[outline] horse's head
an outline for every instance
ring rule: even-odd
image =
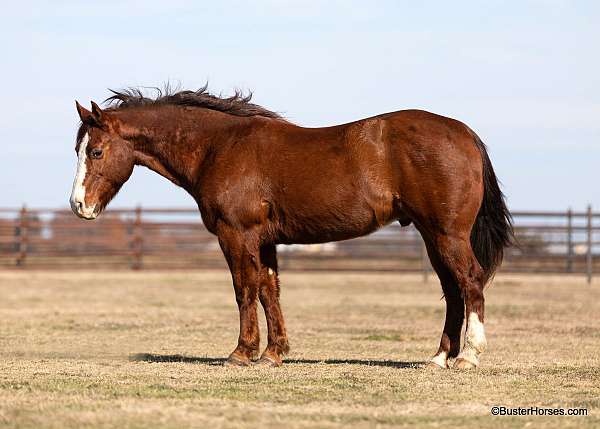
[[[128,179],[133,171],[134,163],[134,152],[133,143],[122,138],[119,134],[119,123],[110,111],[103,112],[96,103],[92,102],[92,111],[88,111],[76,102],[76,106],[82,123],[77,138],[76,150],[78,158],[77,170],[73,185],[70,201],[71,208],[76,215],[85,219],[92,220],[97,217]]]

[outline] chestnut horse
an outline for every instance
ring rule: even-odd
[[[199,90],[160,93],[152,100],[136,89],[113,92],[104,111],[93,101],[91,112],[76,103],[81,122],[77,137],[78,166],[70,201],[73,212],[84,219],[95,219],[125,183],[136,165],[146,166],[187,191],[196,201],[206,229],[216,235],[231,272],[240,319],[239,343],[226,361],[232,365],[250,365],[259,353],[257,299],[263,305],[268,327],[268,344],[257,363],[279,367],[289,348],[285,325],[279,301],[280,291],[276,253],[276,244],[333,242],[363,236],[397,220],[404,226],[413,223],[423,236],[432,265],[439,277],[446,303],[446,317],[439,348],[427,366],[448,368],[448,358],[455,358],[454,368],[475,368],[486,345],[484,330],[484,285],[491,278],[512,238],[511,219],[484,144],[471,129],[459,121],[420,110],[397,111],[346,124],[322,128],[303,128],[287,121],[277,114],[250,102],[250,96],[218,97],[207,92],[205,87]],[[461,330],[466,316],[465,341],[461,351]]]

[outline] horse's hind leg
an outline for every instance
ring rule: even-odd
[[[446,233],[435,235],[433,242],[441,260],[447,268],[458,285],[465,304],[465,313],[467,321],[464,346],[458,355],[453,367],[462,369],[475,367],[479,365],[479,357],[485,349],[487,344],[484,332],[484,297],[483,293],[484,281],[483,271],[472,250],[468,234],[450,234]]]
[[[439,348],[436,354],[432,357],[428,366],[432,368],[448,368],[447,360],[457,356],[460,350],[461,331],[464,319],[464,301],[459,287],[452,275],[450,271],[445,265],[434,246],[426,241],[427,250],[432,265],[440,280],[446,304],[446,313],[444,326]]]
[[[268,344],[261,357],[257,363],[272,366],[280,366],[282,363],[282,357],[289,351],[289,347],[287,337],[284,320],[279,301],[280,293],[276,252],[276,246],[272,244],[262,246],[260,250],[261,269],[260,278],[259,298],[264,310],[267,323],[268,333]]]

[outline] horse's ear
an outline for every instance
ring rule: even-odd
[[[91,101],[92,107],[92,111],[87,110],[83,107],[76,101],[76,107],[81,120],[84,124],[101,128],[103,127],[103,113],[99,106],[95,102]]]
[[[91,112],[83,107],[76,100],[76,108],[82,123],[89,124],[92,120],[93,116],[92,112]]]
[[[103,113],[99,106],[93,101],[91,101],[92,109],[92,113],[94,116],[94,118],[99,122],[97,123],[102,123],[103,115]]]

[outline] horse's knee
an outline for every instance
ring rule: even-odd
[[[270,272],[266,271],[262,276],[259,288],[259,296],[261,303],[267,303],[278,299],[279,293],[278,281],[275,273],[269,269]]]

